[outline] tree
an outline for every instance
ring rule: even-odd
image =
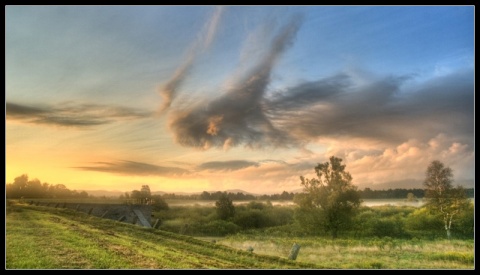
[[[209,192],[205,191],[203,191],[200,196],[200,199],[203,200],[210,200],[211,198],[211,196]]]
[[[50,188],[54,198],[66,198],[70,197],[71,191],[63,184],[58,184],[54,185],[51,185]]]
[[[425,197],[426,201],[426,207],[432,211],[439,213],[443,219],[444,230],[446,230],[447,238],[450,239],[451,235],[451,228],[455,217],[467,207],[470,202],[466,195],[464,188],[458,185],[455,189],[452,185],[453,181],[453,170],[449,167],[445,167],[443,163],[437,160],[433,160],[427,168],[424,184],[426,188]]]
[[[9,198],[19,198],[24,195],[26,189],[28,184],[28,177],[27,173],[22,175],[15,178],[13,183],[11,184],[7,184],[6,187],[6,196]]]
[[[330,162],[319,164],[315,167],[317,178],[309,179],[300,176],[301,182],[305,192],[302,196],[297,196],[295,201],[300,207],[302,213],[310,213],[318,216],[312,217],[308,217],[302,221],[311,222],[318,222],[326,231],[331,233],[332,238],[336,238],[339,231],[348,227],[351,223],[351,221],[360,205],[361,202],[359,194],[356,188],[352,183],[352,177],[345,169],[345,165],[341,165],[342,159],[332,156],[331,155]]]
[[[152,202],[152,206],[154,210],[168,210],[169,208],[168,204],[163,198],[161,195],[153,195],[151,196]]]
[[[222,193],[219,198],[216,202],[215,204],[217,213],[220,219],[225,220],[229,219],[235,215],[235,208],[231,199],[224,193]]]
[[[143,199],[142,193],[138,190],[133,190],[130,196],[132,200],[133,198],[134,203],[142,204],[142,197]]]
[[[148,185],[142,185],[142,187],[140,191],[142,196],[142,204],[146,204],[150,201],[151,197],[151,193],[150,189]]]
[[[141,191],[135,190],[134,189],[128,197],[128,193],[125,194],[127,199],[130,197],[130,198],[134,200],[134,203],[143,204],[147,204],[151,199],[151,194],[150,189],[148,185],[142,185]]]
[[[418,201],[415,195],[411,192],[410,191],[407,195],[406,201],[407,200],[409,202],[414,202]]]

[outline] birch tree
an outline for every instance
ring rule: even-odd
[[[426,206],[432,211],[439,213],[443,219],[444,227],[448,239],[450,240],[452,224],[459,213],[467,207],[470,202],[466,195],[464,188],[458,185],[455,189],[452,185],[453,181],[453,170],[449,167],[445,167],[443,163],[434,159],[428,167],[426,173],[426,177],[423,185],[426,187],[425,198],[427,201]]]

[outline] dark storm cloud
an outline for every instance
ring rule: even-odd
[[[267,99],[269,108],[277,110],[285,110],[303,108],[310,105],[310,104],[326,100],[330,100],[335,96],[345,93],[347,88],[351,85],[351,80],[347,74],[339,74],[337,75],[316,81],[302,83],[298,86],[292,87],[281,93],[277,92],[269,99]]]
[[[149,164],[145,163],[130,161],[119,161],[117,162],[96,162],[97,166],[93,166],[73,167],[73,168],[90,171],[113,173],[130,175],[145,176],[167,176],[188,174],[189,171],[181,168],[173,167],[166,167]]]
[[[298,139],[314,139],[320,136],[336,136],[363,137],[383,140],[389,142],[399,142],[411,138],[428,139],[440,133],[451,133],[466,142],[471,144],[473,135],[474,101],[473,73],[469,71],[433,79],[419,87],[400,92],[400,88],[410,78],[406,77],[388,77],[361,87],[347,86],[348,78],[343,74],[329,79],[341,79],[341,81],[319,81],[300,85],[286,91],[284,96],[274,96],[271,100],[269,106],[269,113],[273,124],[283,126],[279,129],[290,132],[292,136]]]
[[[247,78],[244,85],[230,91],[224,96],[205,105],[174,114],[171,126],[179,143],[185,146],[200,147],[215,147],[236,146],[242,144],[254,147],[274,146],[285,147],[314,140],[319,137],[356,137],[373,139],[391,143],[398,143],[413,138],[425,141],[441,133],[448,133],[454,136],[461,142],[473,146],[474,116],[474,89],[473,72],[469,70],[434,78],[425,83],[404,88],[413,77],[387,77],[360,85],[354,85],[353,77],[346,73],[311,82],[305,82],[266,97],[265,92],[268,76],[262,74],[260,69],[250,75],[251,81]]]
[[[95,104],[79,104],[65,103],[54,106],[30,106],[6,102],[6,115],[7,119],[16,120],[36,124],[42,124],[72,127],[82,127],[93,126],[111,123],[120,120],[138,119],[151,116],[151,112],[146,112],[131,108],[116,106],[111,106]]]
[[[199,170],[208,170],[227,171],[231,171],[238,170],[250,167],[258,167],[260,163],[242,160],[234,160],[232,161],[220,161],[208,162],[200,164],[198,167]]]
[[[474,99],[473,70],[461,71],[448,75],[433,77],[427,82],[421,83],[415,75],[379,77],[361,80],[354,72],[345,72],[313,81],[306,81],[295,86],[276,91],[269,90],[272,71],[278,63],[277,61],[293,42],[302,20],[298,16],[275,32],[272,40],[264,43],[269,46],[263,55],[254,60],[255,66],[236,81],[229,90],[224,91],[221,96],[192,104],[186,103],[170,110],[169,126],[177,142],[183,146],[207,149],[212,147],[227,148],[244,145],[251,148],[272,147],[291,147],[303,145],[322,137],[337,138],[363,138],[377,140],[387,143],[396,144],[412,139],[427,141],[441,133],[446,133],[455,137],[460,142],[473,145]]]
[[[264,95],[270,80],[270,74],[276,62],[293,40],[301,22],[301,18],[294,18],[280,30],[270,43],[269,51],[256,65],[253,69],[241,78],[233,88],[227,91],[224,95],[217,99],[185,110],[174,110],[170,117],[170,126],[175,136],[176,141],[185,146],[202,148],[217,147],[228,147],[243,144],[250,147],[260,147],[268,144],[274,146],[284,146],[292,142],[286,134],[274,127],[265,113]]]

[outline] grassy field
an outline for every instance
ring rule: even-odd
[[[264,256],[185,236],[95,217],[68,209],[60,209],[48,207],[21,205],[7,205],[6,218],[6,269],[311,269],[322,268],[322,266],[309,263],[304,263],[274,256]]]
[[[200,269],[474,269],[474,240],[404,240],[388,238],[358,239],[339,239],[335,240],[311,237],[275,237],[260,233],[256,234],[241,234],[215,239],[216,243],[212,242],[213,238],[196,239],[186,236],[90,216],[73,210],[20,204],[7,205],[6,220],[6,269]],[[294,242],[301,246],[297,261],[287,260],[288,254]],[[248,247],[253,248],[253,253],[247,252]]]
[[[349,269],[468,269],[474,269],[474,240],[437,240],[433,241],[419,240],[401,240],[387,237],[383,238],[361,239],[357,240],[349,239],[330,239],[310,237],[293,238],[277,237],[271,237],[264,235],[236,235],[217,240],[217,243],[240,249],[252,247],[255,253],[276,256],[287,255],[295,242],[301,246],[297,259],[299,261],[319,264],[330,268]]]

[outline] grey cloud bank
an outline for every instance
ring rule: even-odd
[[[248,161],[244,160],[234,160],[230,161],[220,161],[208,162],[200,164],[198,167],[201,170],[212,170],[227,171],[231,171],[238,170],[250,167],[258,167],[260,164],[257,162]]]
[[[113,173],[144,176],[167,176],[188,174],[189,171],[181,168],[173,167],[169,167],[159,166],[145,163],[123,160],[125,161],[111,162],[98,162],[96,166],[88,166],[72,167],[78,169],[92,171]]]
[[[53,106],[44,105],[38,106],[30,106],[14,103],[6,102],[6,115],[7,119],[16,120],[36,124],[43,124],[67,127],[88,127],[112,123],[119,120],[137,119],[150,117],[152,113],[150,112],[126,107],[95,104],[80,104],[64,103]]]
[[[313,81],[305,81],[295,86],[279,91],[270,91],[271,74],[283,52],[293,44],[295,36],[301,25],[301,19],[295,18],[280,29],[270,42],[270,46],[253,68],[237,80],[233,87],[224,92],[220,97],[207,99],[172,109],[169,117],[170,121],[169,126],[177,142],[183,146],[207,149],[213,147],[228,149],[230,147],[243,145],[251,148],[274,147],[295,147],[306,144],[320,137],[351,137],[378,140],[390,144],[397,144],[412,138],[426,141],[442,133],[451,134],[461,142],[473,147],[474,93],[474,75],[472,69],[465,69],[446,75],[433,77],[425,83],[417,82],[415,74],[404,76],[379,76],[358,82],[357,76],[347,71]]]
[[[287,90],[281,95],[274,96],[269,105],[270,116],[274,125],[283,125],[279,128],[290,134],[290,138],[303,139],[314,139],[320,136],[344,136],[377,139],[390,143],[399,143],[413,137],[425,141],[441,133],[450,133],[471,146],[473,145],[474,105],[473,71],[465,71],[433,79],[427,83],[405,92],[401,87],[408,78],[387,77],[360,87],[348,84],[350,77],[344,73],[327,79],[309,83],[305,83]]]

